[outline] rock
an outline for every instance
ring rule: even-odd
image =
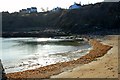
[[[6,74],[1,61],[0,59],[0,80],[7,80]]]

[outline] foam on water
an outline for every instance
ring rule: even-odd
[[[6,73],[9,73],[21,71],[32,69],[33,69],[44,66],[57,63],[58,62],[63,62],[73,60],[79,58],[79,57],[84,55],[89,51],[90,45],[86,43],[78,41],[77,43],[81,45],[67,45],[63,43],[57,44],[53,42],[65,41],[63,40],[65,39],[60,39],[44,38],[3,38],[2,41],[2,59],[3,65],[5,69]],[[51,43],[42,44],[38,42],[44,42],[42,41],[46,42],[46,41]],[[73,42],[70,43],[74,43],[74,40]],[[35,44],[32,43],[35,42]],[[67,41],[69,41],[68,39]]]

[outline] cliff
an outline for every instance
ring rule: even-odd
[[[120,2],[101,2],[103,3],[99,3],[86,5],[81,6],[81,8],[79,9],[70,10],[66,10],[64,9],[57,12],[44,12],[36,13],[26,14],[16,13],[18,12],[13,13],[3,12],[2,16],[3,20],[2,22],[3,24],[3,32],[30,32],[37,31],[44,34],[44,30],[55,29],[57,29],[61,31],[57,33],[56,32],[52,32],[52,34],[58,34],[64,32],[66,33],[64,34],[119,34],[120,30]]]
[[[67,32],[77,34],[75,33],[80,34],[93,34],[91,33],[100,34],[113,34],[115,32],[119,32],[120,30],[119,25],[120,27],[120,22],[119,24],[120,18],[120,2],[102,2],[104,3],[100,3],[85,5],[83,5],[80,9],[76,10],[70,10],[68,11],[62,16],[57,24],[57,26],[62,28],[63,30]]]

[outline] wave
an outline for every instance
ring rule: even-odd
[[[88,53],[88,51],[92,48],[87,48],[89,49],[84,49],[80,50],[72,51],[61,53],[50,54],[46,56],[41,56],[41,58],[39,54],[36,55],[35,53],[34,55],[29,57],[29,58],[24,59],[23,58],[19,64],[16,64],[8,66],[5,67],[6,73],[16,72],[28,70],[37,68],[45,66],[52,64],[58,63],[61,62],[65,62],[75,60],[79,58],[79,57],[84,55]]]

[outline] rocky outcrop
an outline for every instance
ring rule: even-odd
[[[6,80],[7,78],[5,72],[5,71],[1,62],[1,59],[0,61],[0,80]]]

